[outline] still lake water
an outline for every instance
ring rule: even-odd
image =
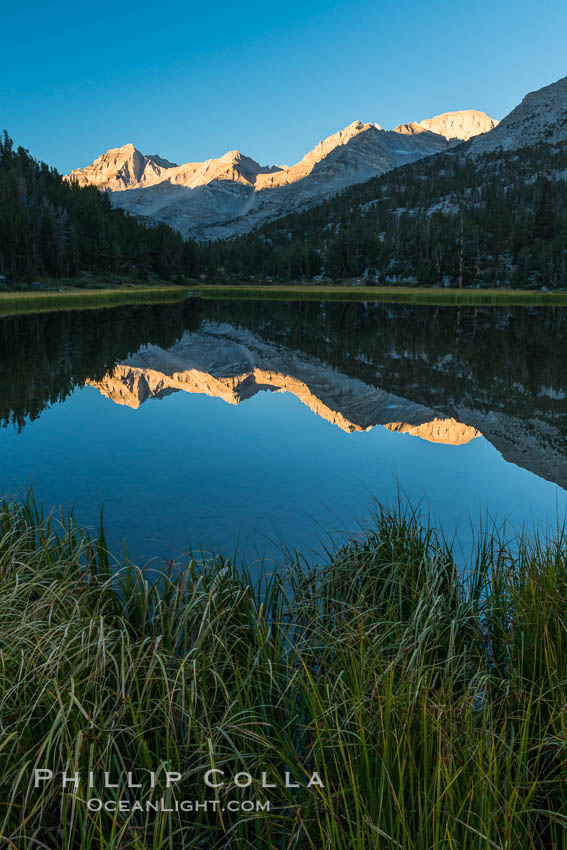
[[[331,538],[337,542],[368,518],[374,500],[392,504],[400,493],[451,536],[456,530],[465,549],[486,517],[511,528],[557,526],[567,511],[567,311],[555,308],[468,308],[346,303],[226,302],[191,300],[178,304],[0,318],[0,494],[15,494],[33,483],[36,497],[48,505],[74,506],[79,519],[95,526],[102,505],[110,544],[118,551],[124,538],[131,556],[142,562],[154,557],[174,558],[197,547],[239,555],[250,562],[259,556],[276,557],[281,544],[315,559]]]

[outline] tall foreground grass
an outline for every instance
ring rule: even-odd
[[[193,563],[181,573],[173,567],[154,584],[128,563],[111,575],[103,539],[92,542],[67,518],[44,517],[32,503],[4,504],[0,516],[0,835],[10,848],[105,848],[232,848],[409,849],[564,848],[567,844],[567,549],[562,537],[550,543],[522,540],[513,550],[487,541],[468,575],[459,572],[448,548],[412,518],[381,511],[364,539],[352,541],[316,571],[291,564],[253,586],[247,577],[219,559],[205,567]],[[218,811],[155,811],[89,812],[86,799],[158,801],[215,800]],[[34,788],[33,767],[79,773],[84,781],[76,792],[55,780]],[[228,801],[270,801],[270,812],[228,811]],[[214,791],[204,786],[203,773],[211,767],[225,771],[227,785]],[[231,777],[242,770],[254,776],[252,787],[238,790]],[[165,789],[165,770],[181,772],[183,780]],[[324,787],[303,784],[317,770]],[[128,770],[141,788],[124,788]],[[120,787],[103,790],[104,772]],[[284,788],[285,771],[300,788]],[[275,788],[261,789],[262,771]],[[150,771],[156,772],[156,788],[150,788]],[[89,770],[95,787],[85,786]]]

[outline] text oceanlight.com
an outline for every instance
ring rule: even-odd
[[[94,812],[102,811],[127,813],[136,812],[182,812],[186,813],[209,812],[270,812],[270,800],[229,800],[225,801],[213,800],[167,800],[163,797],[156,800],[135,800],[131,801],[127,799],[113,800],[104,800],[95,797],[87,799],[86,804],[89,811]]]

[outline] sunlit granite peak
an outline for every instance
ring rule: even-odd
[[[167,223],[184,235],[201,240],[214,240],[248,232],[263,223],[296,210],[305,209],[346,188],[401,166],[446,150],[463,140],[495,124],[485,113],[470,111],[447,113],[425,122],[402,125],[388,132],[378,124],[357,120],[320,141],[293,166],[264,166],[237,150],[232,150],[217,158],[178,165],[155,155],[144,155],[131,143],[108,151],[83,168],[76,168],[65,178],[82,186],[93,185],[108,192],[113,204],[131,213]]]
[[[443,113],[432,118],[421,121],[419,126],[425,130],[442,135],[448,139],[456,139],[464,141],[491,131],[498,126],[499,122],[487,115],[485,111],[473,110],[462,110],[451,112]]]

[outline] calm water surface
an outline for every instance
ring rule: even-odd
[[[197,547],[241,555],[249,561],[264,554],[271,559],[282,544],[314,558],[330,540],[357,529],[372,507],[373,500],[393,503],[399,493],[430,515],[448,536],[457,531],[465,548],[486,517],[510,527],[555,525],[565,516],[567,479],[567,314],[562,309],[439,308],[370,304],[187,301],[183,304],[0,318],[0,491],[11,495],[34,484],[36,496],[49,505],[74,506],[79,518],[94,525],[102,505],[111,544],[118,550],[124,538],[135,559],[172,558]]]

